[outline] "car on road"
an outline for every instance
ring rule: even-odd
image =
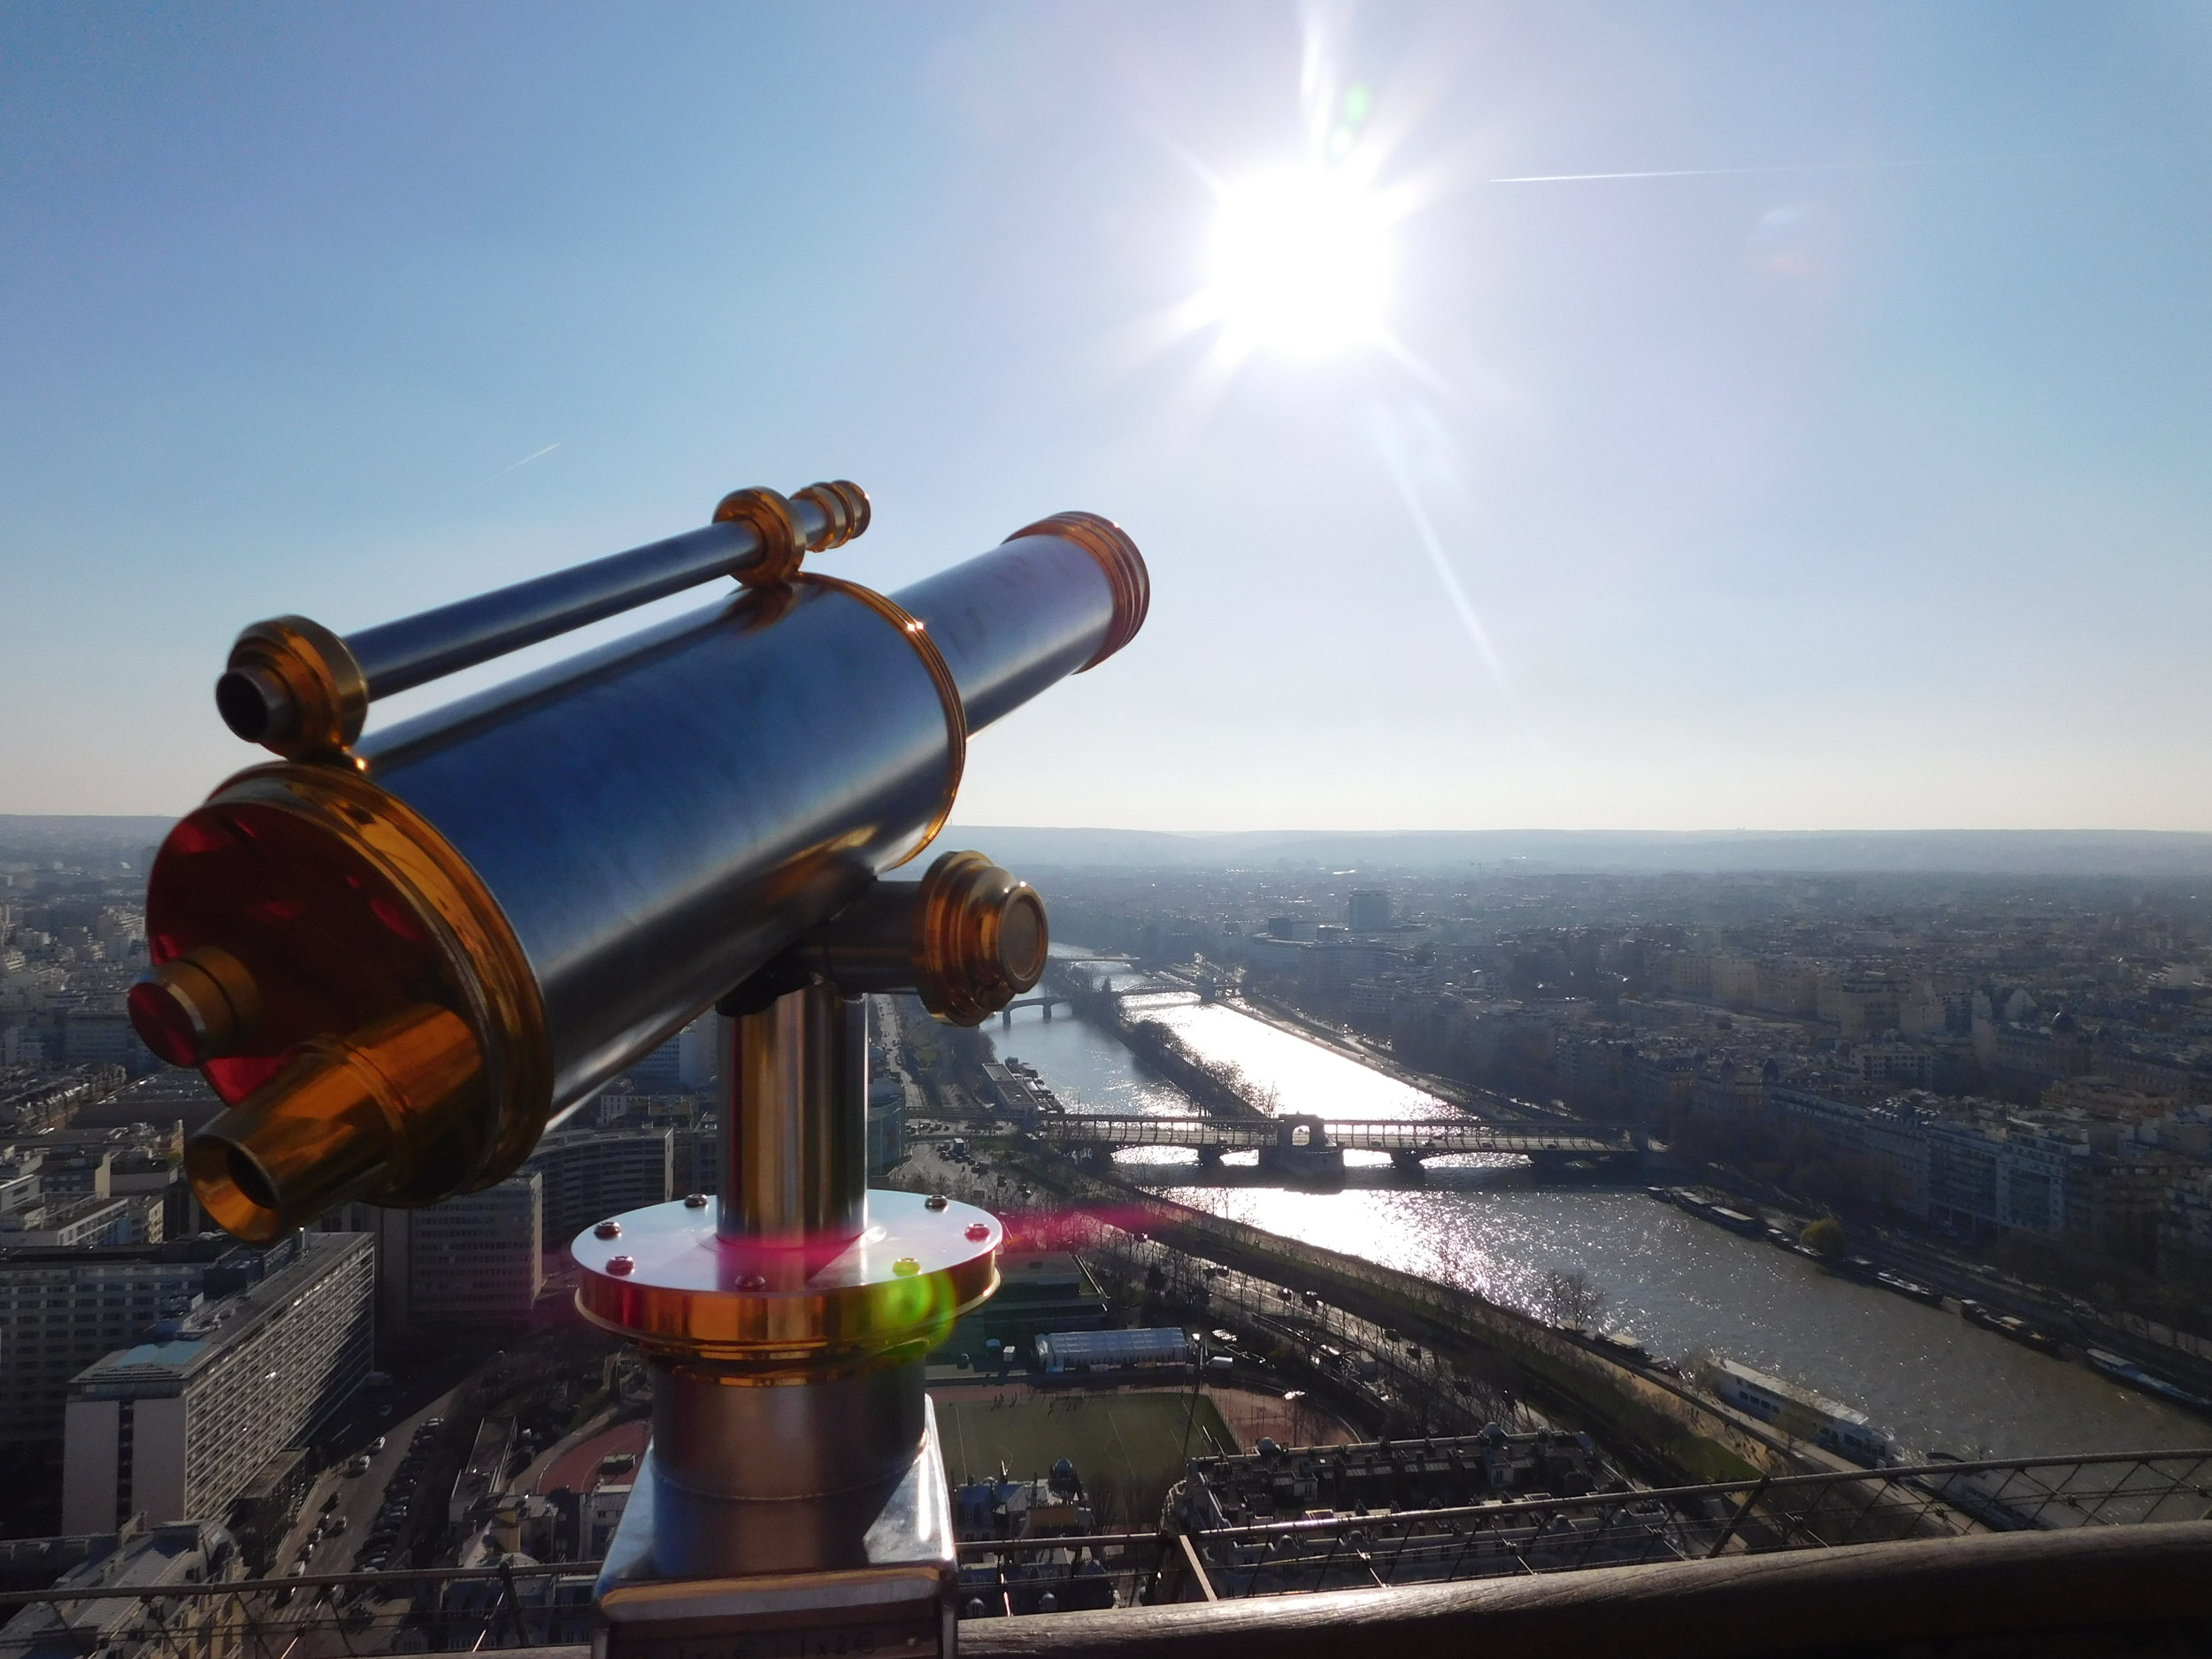
[[[387,1436],[379,1435],[366,1448],[369,1455],[373,1456],[380,1453],[385,1449],[388,1443]]]
[[[342,1471],[346,1477],[356,1478],[365,1474],[369,1466],[369,1459],[365,1455],[357,1455],[346,1461],[342,1467]]]

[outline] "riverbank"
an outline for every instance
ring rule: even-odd
[[[1860,1217],[1851,1224],[1855,1251],[1867,1258],[1872,1268],[1932,1285],[1954,1304],[1972,1301],[2052,1334],[2067,1345],[2070,1359],[2088,1370],[2086,1354],[2091,1348],[2118,1355],[2198,1395],[2212,1395],[2212,1343],[2141,1315],[2084,1303],[2079,1298],[2006,1274],[1933,1239]],[[1547,1105],[1513,1099],[1408,1067],[1389,1053],[1263,993],[1241,992],[1220,1006],[1479,1117],[1511,1120],[1557,1116]],[[1694,1179],[1719,1187],[1724,1202],[1778,1225],[1793,1235],[1821,1210],[1793,1194],[1769,1187],[1724,1166],[1680,1166],[1673,1175],[1653,1172],[1653,1179]],[[1150,976],[1184,987],[1172,970]],[[1871,1286],[1870,1272],[1847,1276]]]
[[[2206,1444],[2207,1425],[2080,1365],[2047,1358],[1939,1309],[1826,1271],[1801,1256],[1734,1233],[1646,1197],[1640,1188],[1522,1186],[1506,1182],[1470,1190],[1348,1188],[1333,1194],[1244,1187],[1179,1189],[1187,1205],[1286,1238],[1322,1240],[1340,1252],[1479,1294],[1493,1303],[1541,1317],[1554,1275],[1584,1271],[1609,1303],[1603,1321],[1688,1371],[1707,1356],[1724,1356],[1837,1399],[1863,1412],[1906,1448],[1974,1456],[2116,1451]],[[1412,1117],[1457,1110],[1370,1064],[1366,1058],[1237,1007],[1179,1001],[1153,1012],[1199,1054],[1233,1063],[1279,1094],[1281,1110],[1331,1117]],[[1140,1069],[1110,1029],[1086,1021],[1024,1018],[998,1039],[1037,1069],[1073,1113],[1191,1115],[1191,1102]]]
[[[1184,1206],[1120,1179],[1090,1173],[1052,1154],[1026,1148],[1008,1156],[1033,1187],[1084,1208],[1114,1215],[1118,1225],[1236,1271],[1314,1298],[1497,1374],[1509,1375],[1558,1422],[1587,1431],[1671,1475],[1692,1482],[1739,1479],[1753,1475],[1846,1471],[1855,1466],[1709,1398],[1650,1363],[1633,1363],[1609,1343],[1554,1326],[1458,1288]]]

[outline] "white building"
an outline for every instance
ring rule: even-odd
[[[165,1326],[150,1340],[107,1356],[75,1377],[69,1387],[64,1439],[64,1529],[70,1532],[107,1532],[137,1514],[153,1525],[222,1516],[270,1455],[312,1432],[345,1402],[365,1379],[372,1365],[374,1288],[373,1241],[363,1234],[311,1233],[296,1235],[259,1259],[264,1276],[231,1294],[205,1302],[180,1325]]]

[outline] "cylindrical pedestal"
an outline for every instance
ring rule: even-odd
[[[921,1445],[926,1417],[923,1364],[919,1358],[804,1382],[763,1383],[741,1369],[662,1357],[653,1363],[653,1449],[661,1479],[708,1496],[749,1500],[789,1500],[827,1495],[897,1479],[913,1461]]]
[[[1000,1223],[972,1206],[902,1192],[869,1192],[861,1230],[852,1240],[799,1250],[723,1238],[706,1208],[672,1202],[611,1217],[577,1238],[571,1249],[582,1272],[577,1304],[588,1318],[642,1347],[654,1364],[654,1440],[603,1578],[603,1601],[618,1585],[775,1573],[835,1573],[926,1559],[950,1561],[949,1509],[941,1463],[929,1433],[923,1361],[958,1317],[996,1289]]]

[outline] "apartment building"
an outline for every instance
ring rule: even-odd
[[[210,1298],[182,1321],[158,1325],[145,1340],[109,1355],[81,1372],[69,1385],[64,1433],[64,1529],[71,1533],[111,1531],[134,1515],[154,1525],[222,1516],[271,1455],[316,1429],[352,1395],[371,1370],[374,1325],[373,1241],[365,1234],[309,1233],[297,1235],[259,1257],[260,1277],[219,1299]]]
[[[185,1318],[199,1306],[209,1271],[226,1257],[247,1255],[227,1239],[202,1238],[150,1246],[72,1248],[12,1248],[0,1250],[0,1445],[51,1442],[62,1435],[69,1379],[105,1355],[133,1343],[162,1318]],[[112,1520],[94,1531],[112,1531]]]
[[[547,1137],[526,1166],[542,1176],[543,1236],[557,1246],[565,1246],[579,1233],[610,1216],[668,1201],[674,1194],[674,1133],[669,1129],[638,1129]]]
[[[376,1325],[389,1338],[403,1338],[419,1328],[472,1325],[511,1325],[526,1324],[544,1284],[542,1177],[527,1170],[484,1191],[462,1194],[421,1209],[387,1208],[359,1203],[344,1206],[321,1224],[326,1231],[368,1233],[375,1240]]]

